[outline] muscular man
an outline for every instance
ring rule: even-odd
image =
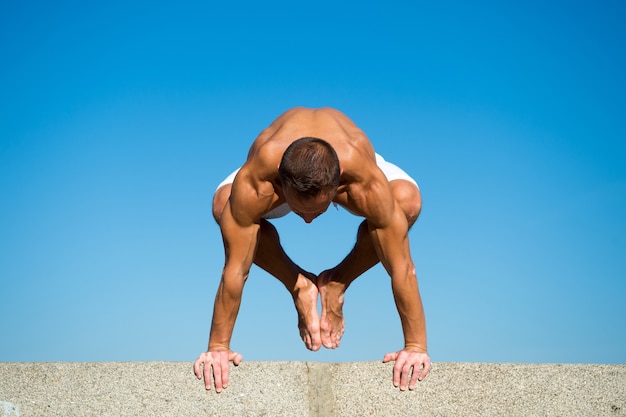
[[[334,109],[294,108],[282,114],[256,138],[251,147],[245,164],[219,185],[213,200],[213,215],[220,227],[225,250],[225,263],[215,301],[208,351],[201,354],[194,364],[194,372],[199,379],[204,378],[206,388],[211,389],[213,380],[217,393],[228,386],[230,361],[238,365],[243,357],[230,349],[230,341],[241,301],[244,284],[254,263],[281,281],[292,295],[297,313],[300,334],[307,348],[315,352],[322,346],[333,349],[338,347],[344,331],[343,305],[345,292],[351,282],[380,261],[390,276],[393,295],[401,321],[405,341],[403,349],[384,355],[383,363],[394,361],[393,382],[396,387],[413,389],[430,371],[430,359],[427,352],[425,319],[414,266],[410,253],[408,232],[420,213],[421,198],[418,186],[405,172],[376,154],[368,138],[348,117]],[[302,269],[289,258],[281,246],[277,231],[267,219],[283,216],[291,210],[308,224],[325,212],[332,202],[365,219],[358,228],[355,247],[338,265],[317,275]],[[318,295],[322,303],[321,317],[317,310]]]

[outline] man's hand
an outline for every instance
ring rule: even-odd
[[[194,363],[194,372],[198,379],[202,379],[204,376],[205,387],[208,391],[212,388],[211,375],[213,376],[216,392],[219,393],[224,389],[228,387],[229,379],[229,364],[231,360],[236,367],[242,360],[242,355],[230,350],[224,350],[220,351],[215,351],[203,352]]]
[[[399,386],[402,391],[406,390],[407,384],[409,390],[414,390],[417,381],[422,381],[426,376],[430,370],[431,366],[429,355],[424,352],[420,352],[405,349],[397,352],[388,353],[384,356],[383,363],[391,362],[395,361],[393,372],[393,383],[395,387]],[[409,381],[409,374],[411,374],[410,381]]]

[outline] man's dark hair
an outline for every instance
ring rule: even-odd
[[[282,185],[292,187],[297,193],[309,197],[314,197],[325,191],[338,188],[340,180],[340,167],[338,157],[333,147],[327,142],[321,139],[312,137],[303,137],[290,144],[285,151],[280,162],[279,173]]]

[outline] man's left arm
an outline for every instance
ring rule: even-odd
[[[391,278],[393,296],[401,321],[405,343],[404,349],[399,351],[386,354],[382,362],[395,361],[393,383],[401,389],[413,389],[417,381],[421,381],[428,374],[431,365],[427,350],[426,323],[414,265],[411,257],[408,236],[408,225],[405,215],[396,204],[391,219],[384,227],[369,227],[372,239],[380,260]]]

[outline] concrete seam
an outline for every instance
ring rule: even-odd
[[[332,389],[334,368],[328,363],[323,363],[307,362],[308,384],[309,412],[311,417],[329,417],[334,416],[334,411],[335,397]]]

